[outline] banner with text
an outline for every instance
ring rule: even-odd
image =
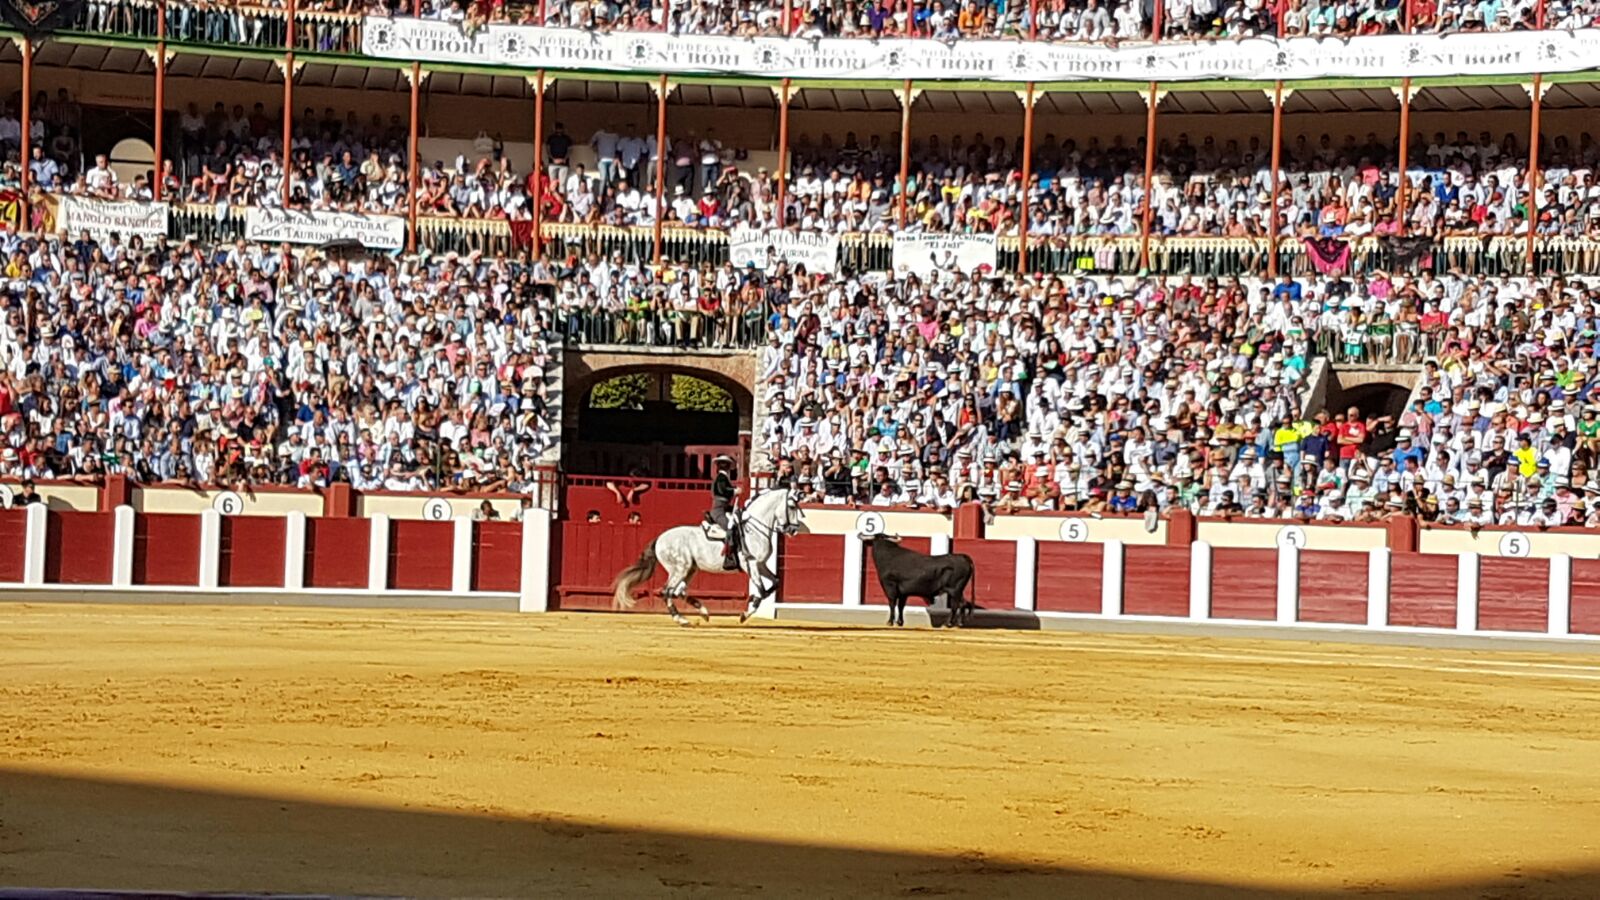
[[[99,240],[114,232],[125,238],[134,235],[150,238],[167,235],[170,207],[165,203],[134,201],[105,201],[62,194],[56,212],[55,227],[75,238],[84,229]]]
[[[948,80],[1026,82],[1113,80],[1165,82],[1216,79],[1272,81],[1346,77],[1420,77],[1549,73],[1590,70],[1600,56],[1600,28],[1557,31],[1359,36],[1352,38],[1255,38],[1224,42],[1180,42],[1118,46],[989,40],[936,41],[927,39],[761,38],[645,33],[608,33],[518,25],[490,25],[468,33],[454,23],[406,18],[367,17],[364,22],[362,53],[378,58],[512,66],[534,69],[569,69],[658,74],[699,73],[815,79]]]
[[[320,244],[336,240],[356,240],[369,249],[394,250],[404,247],[406,235],[406,220],[400,216],[366,215],[328,211],[288,211],[279,209],[251,208],[246,217],[246,237],[252,241],[285,242],[296,244]]]
[[[782,260],[787,260],[791,266],[804,265],[808,272],[833,274],[836,270],[839,239],[835,234],[801,233],[778,230],[736,229],[729,236],[730,260],[737,269],[752,265],[763,270],[773,270]]]
[[[992,272],[997,266],[997,238],[991,235],[925,234],[895,234],[893,243],[891,263],[895,273],[910,272],[925,278],[936,270],[953,269],[968,274],[986,264]]]

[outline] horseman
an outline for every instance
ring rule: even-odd
[[[738,517],[733,505],[737,492],[732,473],[733,461],[728,455],[719,454],[713,459],[716,472],[711,486],[712,506],[707,518],[714,530],[707,533],[716,538],[715,530],[720,529],[720,538],[723,542],[723,567],[727,572],[739,569],[737,554],[739,540],[738,529]]]

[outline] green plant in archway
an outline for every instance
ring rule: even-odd
[[[615,377],[596,384],[590,392],[589,407],[599,409],[642,409],[649,392],[651,384],[651,375],[644,373],[634,373]]]
[[[735,411],[734,400],[728,391],[708,381],[689,375],[673,374],[671,385],[671,398],[676,408],[681,411],[717,413],[730,413]]]

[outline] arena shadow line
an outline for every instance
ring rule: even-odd
[[[594,823],[337,804],[110,779],[52,775],[0,768],[0,898],[17,889],[66,888],[90,891],[196,892],[363,896],[589,896],[746,895],[815,897],[940,895],[993,897],[1228,898],[1247,900],[1332,896],[1340,892],[1173,879],[1111,869],[1015,864],[974,854],[920,854],[615,827]],[[1427,886],[1349,885],[1361,894],[1444,900],[1486,897],[1600,897],[1599,870],[1566,875],[1535,875]]]

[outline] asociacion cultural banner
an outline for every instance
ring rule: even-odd
[[[107,201],[62,194],[56,210],[55,229],[75,237],[82,231],[86,230],[97,239],[103,239],[115,232],[124,238],[136,235],[149,238],[167,235],[170,209],[166,202],[124,201]]]
[[[744,38],[646,33],[603,33],[519,25],[492,25],[467,33],[459,25],[429,20],[367,17],[363,29],[363,54],[377,58],[512,66],[531,69],[574,69],[655,74],[708,73],[813,79],[950,80],[1025,82],[1116,80],[1165,82],[1209,79],[1286,80],[1345,77],[1414,77],[1551,73],[1593,69],[1600,58],[1600,30],[1362,36],[1353,38],[1260,38],[1214,43],[1181,42],[1119,46],[988,40],[945,42],[923,39],[858,39]]]
[[[405,246],[406,220],[400,216],[365,215],[328,211],[288,211],[280,209],[250,208],[246,220],[246,237],[252,241],[320,244],[336,240],[356,240],[369,249],[394,250]]]
[[[780,261],[788,261],[791,266],[804,265],[808,272],[833,274],[836,269],[839,239],[837,235],[740,228],[734,230],[729,237],[730,262],[738,269],[751,265],[763,270],[775,269]]]
[[[892,269],[897,273],[908,271],[924,278],[936,270],[954,269],[967,274],[986,264],[992,272],[997,266],[997,239],[992,235],[929,234],[920,233],[908,234],[897,233],[894,237],[891,260]]]

